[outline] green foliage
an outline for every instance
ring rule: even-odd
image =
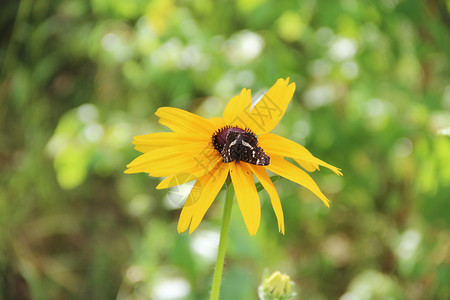
[[[329,210],[310,191],[280,178],[276,183],[285,213],[286,235],[280,235],[267,193],[261,190],[262,222],[256,237],[249,237],[237,206],[233,210],[221,299],[257,299],[257,284],[265,268],[289,274],[304,299],[450,299],[450,230],[450,142],[449,27],[449,1],[392,0],[374,1],[264,1],[202,1],[145,0],[39,1],[5,1],[0,12],[0,171],[0,297],[7,299],[164,299],[206,299],[210,286],[224,196],[220,194],[198,229],[192,235],[176,233],[179,205],[167,192],[154,189],[160,180],[143,175],[124,175],[125,165],[138,155],[131,145],[132,136],[165,130],[153,114],[161,106],[181,107],[206,117],[219,116],[228,100],[244,87],[253,89],[253,96],[271,86],[279,77],[289,77],[298,85],[291,104],[275,132],[304,145],[316,156],[344,170],[341,178],[324,169],[312,175],[333,203]]]

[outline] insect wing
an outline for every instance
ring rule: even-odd
[[[266,166],[270,164],[270,158],[264,151],[261,147],[257,147],[256,150],[255,157],[254,157],[252,162],[249,162],[256,165]]]
[[[252,133],[250,132],[243,132],[242,134],[241,132],[242,140],[243,141],[244,141],[250,145],[251,147],[256,148],[258,143],[257,137]]]
[[[226,143],[223,148],[221,152],[221,153],[223,160],[224,163],[228,163],[233,161],[235,160],[234,153],[231,148],[230,143]]]

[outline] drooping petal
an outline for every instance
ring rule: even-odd
[[[136,136],[134,138],[133,144],[136,145],[135,149],[143,153],[159,148],[191,143],[195,143],[205,141],[210,141],[205,137],[191,134],[171,132],[158,132],[144,135]]]
[[[203,188],[202,193],[198,202],[194,213],[192,219],[189,231],[191,233],[197,228],[201,221],[222,187],[227,177],[228,173],[228,168],[227,164],[219,163],[213,172],[209,173],[211,175]]]
[[[243,88],[239,95],[232,98],[228,103],[225,109],[223,114],[223,118],[228,125],[241,127],[243,130],[246,126],[242,122],[242,120],[240,116],[244,114],[249,112],[251,107],[251,90]]]
[[[289,157],[293,158],[304,168],[308,171],[312,172],[319,169],[319,165],[326,167],[338,175],[342,175],[339,168],[337,168],[315,157],[304,147],[299,144],[292,141],[283,137],[270,133],[263,135],[259,137],[259,144],[269,156],[273,154],[285,157]]]
[[[300,166],[309,172],[313,172],[319,169],[317,165],[317,163],[313,163],[310,161],[298,159],[294,159]]]
[[[314,156],[304,147],[290,140],[272,133],[268,133],[258,137],[259,145],[263,148],[266,153],[271,154],[279,155],[285,157],[290,157],[309,162],[311,163],[311,169],[313,166],[315,171],[318,167],[317,163],[315,163]]]
[[[248,164],[252,172],[253,172],[269,195],[271,199],[272,206],[276,215],[278,223],[278,230],[284,234],[285,234],[284,217],[280,199],[278,194],[275,188],[264,167],[257,166]]]
[[[196,176],[191,173],[184,173],[180,174],[174,174],[167,177],[159,183],[156,189],[164,189],[183,184],[189,182],[198,178],[200,176]]]
[[[167,177],[159,183],[156,189],[164,189],[183,184],[189,182],[198,178],[198,176],[196,176],[191,173],[184,173],[180,174],[174,174]]]
[[[208,174],[198,179],[187,199],[180,216],[178,227],[178,232],[184,232],[188,227],[190,228],[189,232],[192,233],[197,228],[206,212],[214,200],[224,183],[228,173],[228,166],[225,164],[217,164],[215,168]]]
[[[188,133],[200,135],[209,136],[215,131],[215,127],[209,120],[184,110],[170,107],[162,107],[157,110],[155,114],[160,118],[159,122],[169,128],[175,132],[184,133]]]
[[[189,226],[191,222],[193,214],[194,214],[199,197],[200,198],[202,187],[201,189],[202,184],[200,180],[197,180],[197,181],[194,185],[186,201],[180,214],[180,215],[177,227],[178,233],[184,232]]]
[[[340,168],[335,167],[315,157],[315,161],[320,165],[325,167],[329,169],[339,176],[341,176],[343,175]]]
[[[236,194],[236,198],[247,228],[250,235],[252,236],[256,234],[260,224],[261,210],[259,197],[255,186],[252,174],[246,163],[230,163],[230,174]]]
[[[285,160],[281,156],[275,155],[271,155],[271,164],[265,167],[269,170],[285,178],[304,186],[311,191],[322,200],[325,205],[329,208],[329,201],[321,191],[318,186],[310,176],[306,172]]]
[[[186,173],[174,174],[169,176],[160,182],[156,189],[163,189],[171,187],[178,185],[183,184],[196,179],[202,177],[212,170],[216,165],[218,163],[222,160],[222,156],[217,156],[214,160],[209,163],[205,165],[198,165],[197,167],[190,170]]]
[[[242,114],[238,116],[244,127],[248,127],[257,135],[262,135],[274,129],[286,111],[288,105],[291,100],[295,90],[295,83],[289,84],[289,78],[285,80],[280,78],[261,99],[250,112],[246,111]]]

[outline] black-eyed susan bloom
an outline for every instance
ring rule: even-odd
[[[168,107],[159,108],[156,113],[160,123],[168,127],[172,132],[153,133],[135,137],[134,142],[137,150],[143,153],[129,164],[125,173],[135,173],[144,172],[155,177],[166,177],[156,188],[161,189],[167,188],[197,179],[195,184],[183,207],[178,224],[178,231],[183,232],[188,229],[191,234],[198,226],[230,174],[239,207],[250,235],[255,235],[259,227],[261,212],[259,196],[254,182],[254,174],[270,197],[278,222],[278,230],[284,234],[285,230],[282,206],[277,192],[266,170],[268,170],[307,188],[323,201],[324,205],[329,206],[329,201],[314,181],[304,170],[312,172],[323,166],[328,168],[337,174],[342,175],[339,169],[315,157],[304,147],[290,140],[271,133],[282,117],[294,93],[295,83],[289,84],[289,78],[278,80],[252,109],[251,90],[243,89],[239,95],[231,99],[226,107],[222,117],[207,119],[180,109]],[[287,161],[285,157],[291,157],[301,168]]]

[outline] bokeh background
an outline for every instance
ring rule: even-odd
[[[252,89],[254,96],[266,90],[280,77],[290,77],[298,86],[287,113],[274,131],[306,146],[313,154],[343,169],[344,177],[338,177],[325,168],[311,175],[333,203],[329,210],[311,192],[282,178],[276,184],[282,199],[286,223],[286,236],[278,233],[276,220],[266,193],[261,190],[262,222],[256,237],[249,237],[238,208],[234,205],[221,299],[257,299],[257,289],[265,269],[287,273],[295,283],[299,299],[450,299],[450,42],[450,2],[438,0],[324,1],[311,0],[293,1],[246,0],[233,1],[115,0],[2,1],[0,12],[0,53],[1,71],[0,94],[0,294],[3,299],[206,299],[209,292],[223,206],[223,194],[219,196],[194,234],[177,234],[176,226],[186,187],[164,191],[154,189],[160,180],[143,174],[124,175],[125,165],[138,155],[131,143],[133,136],[165,130],[153,114],[159,106],[179,107],[207,117],[219,116],[228,100],[244,87]]]

